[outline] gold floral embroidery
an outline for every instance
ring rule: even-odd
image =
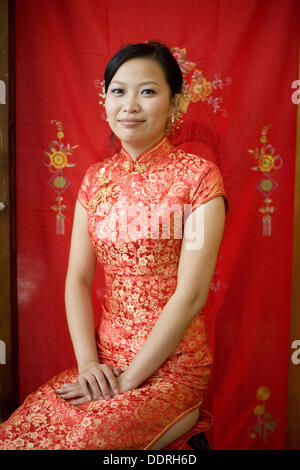
[[[141,174],[141,173],[145,172],[148,168],[150,163],[144,163],[136,162],[134,166],[134,170],[132,171],[136,171]],[[122,167],[128,172],[130,171],[131,165],[130,161],[128,160],[123,162]]]
[[[102,175],[97,178],[97,186],[101,188],[99,189],[89,202],[88,205],[89,210],[94,214],[99,204],[103,205],[107,211],[112,204],[106,198],[111,197],[117,196],[115,192],[112,188],[117,183],[115,182],[108,186],[102,187],[111,181],[111,179]],[[141,174],[146,171],[150,163],[142,163],[136,162],[134,167],[134,171],[136,171]],[[129,161],[125,161],[121,166],[129,172],[131,165]],[[95,226],[95,221],[93,221],[93,226]],[[122,175],[118,180],[123,177]]]
[[[129,171],[130,167],[131,166],[130,161],[124,161],[122,165],[122,166],[125,170]]]
[[[135,166],[135,170],[140,173],[142,173],[147,170],[147,169],[149,165],[149,163],[142,163],[136,162]]]
[[[103,187],[98,190],[91,200],[89,201],[88,206],[91,212],[94,213],[96,210],[99,204],[103,204],[103,205],[107,210],[111,205],[111,203],[107,201],[107,197],[112,196],[116,196],[116,194],[113,190],[112,188],[113,184],[109,185],[111,186]],[[102,186],[111,181],[108,177],[101,176],[97,178],[97,187]]]
[[[250,438],[255,439],[263,439],[265,444],[267,444],[267,436],[275,431],[277,427],[279,419],[274,419],[272,414],[266,410],[266,402],[271,394],[270,390],[267,386],[262,386],[257,389],[256,394],[256,398],[262,402],[261,404],[255,406],[253,410],[254,416],[255,414],[257,418],[256,423],[249,431]]]

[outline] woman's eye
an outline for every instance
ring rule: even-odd
[[[143,91],[142,89],[142,94],[148,94],[146,95],[155,94],[156,92],[156,91],[152,89],[144,89]]]
[[[116,89],[112,89],[111,92],[113,94],[118,95],[122,94],[124,90],[120,88],[114,88]]]

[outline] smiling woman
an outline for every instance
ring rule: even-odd
[[[187,433],[205,413],[201,407],[210,379],[212,356],[207,340],[203,311],[215,266],[224,228],[225,214],[228,204],[221,174],[217,166],[204,158],[176,149],[169,141],[166,133],[178,110],[182,85],[182,75],[178,64],[166,46],[155,42],[125,46],[108,63],[105,73],[105,105],[109,126],[121,143],[121,149],[112,157],[93,163],[86,171],[79,192],[75,210],[67,276],[65,286],[65,299],[68,323],[78,366],[62,372],[32,393],[7,421],[0,426],[0,449],[161,449]],[[153,233],[150,221],[145,219],[143,234],[135,230],[133,238],[128,236],[121,218],[122,206],[129,204],[136,207],[155,208],[156,216],[165,219],[164,205],[170,210],[170,235],[166,236],[162,221]],[[104,266],[106,288],[99,321],[95,332],[92,302],[92,288],[97,261]],[[181,219],[183,238],[174,237],[175,215],[174,207],[182,209],[189,205],[189,214]],[[203,234],[201,246],[191,240],[192,227]],[[119,229],[112,235],[116,213],[119,220]],[[99,237],[104,231],[109,237]],[[202,430],[209,427],[207,421]]]
[[[124,63],[118,70],[108,88],[107,96],[105,106],[109,124],[112,130],[121,140],[124,148],[134,158],[160,140],[164,134],[168,117],[172,111],[172,102],[170,99],[170,89],[165,79],[164,73],[161,67],[153,60],[145,58],[136,58]],[[151,77],[153,81],[147,80],[145,81],[145,77]]]
[[[177,107],[183,81],[182,74],[178,64],[168,49],[159,44],[153,43],[152,48],[149,44],[135,45],[121,50],[117,61],[115,57],[108,63],[105,74],[105,87],[106,95],[105,106],[110,127],[122,142],[123,148],[129,152],[133,159],[159,141],[165,134],[168,119]]]

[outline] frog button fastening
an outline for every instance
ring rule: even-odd
[[[133,171],[137,171],[138,173],[142,173],[147,170],[148,167],[150,163],[143,163],[137,162],[134,164],[134,168]],[[130,172],[131,164],[132,163],[128,160],[123,162],[122,167],[128,172]]]

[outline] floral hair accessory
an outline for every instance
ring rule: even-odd
[[[99,104],[103,105],[105,108],[105,100],[106,96],[105,85],[105,80],[104,80],[100,83],[102,91],[99,94],[99,95],[101,99],[99,102]]]

